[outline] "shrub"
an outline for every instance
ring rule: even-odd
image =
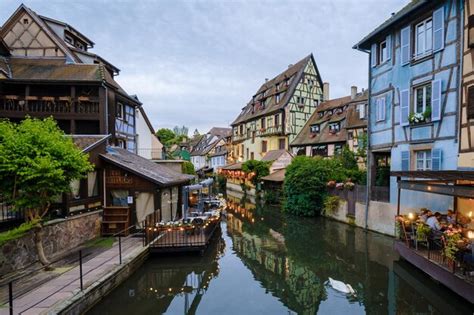
[[[251,179],[252,184],[257,188],[257,185],[261,178],[270,174],[269,168],[270,166],[270,162],[265,161],[249,160],[242,164],[242,171],[248,174],[249,173],[253,173],[255,174]]]
[[[226,191],[226,187],[227,179],[224,175],[220,174],[218,174],[216,179],[217,183],[218,191],[224,194]]]
[[[326,196],[324,200],[323,214],[332,214],[336,212],[339,206],[341,199],[337,196]]]
[[[20,238],[33,228],[40,221],[30,221],[20,225],[19,227],[0,233],[0,247],[2,246],[9,241]]]
[[[182,163],[182,170],[183,174],[196,175],[195,168],[194,170],[194,166],[191,162],[187,161],[184,161],[183,165]]]

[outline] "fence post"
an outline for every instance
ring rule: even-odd
[[[8,285],[9,291],[9,314],[12,315],[13,315],[13,283],[11,280]]]
[[[80,288],[82,292],[83,290],[83,278],[82,261],[82,250],[80,250],[79,253],[79,259],[80,275]]]
[[[122,264],[122,255],[121,240],[121,236],[119,233],[119,264]]]

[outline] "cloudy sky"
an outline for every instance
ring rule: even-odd
[[[268,0],[264,1],[252,0],[210,0],[202,1],[180,0],[73,0],[0,0],[0,23],[3,24],[13,11],[23,2],[39,14],[63,21],[75,27],[96,43],[92,51],[100,55],[122,70],[117,79],[129,94],[138,94],[155,128],[183,125],[205,132],[212,126],[228,126],[266,78],[271,78],[312,52],[314,56],[323,80],[329,82],[331,98],[349,94],[351,85],[367,87],[367,55],[350,48],[360,39],[410,0]]]

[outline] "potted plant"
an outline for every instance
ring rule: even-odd
[[[457,253],[459,249],[457,245],[457,244],[461,239],[461,234],[455,232],[449,231],[448,230],[445,234],[446,242],[445,247],[443,251],[444,256],[449,260],[447,261],[452,263],[455,259],[456,257],[456,253]]]
[[[345,189],[344,188],[344,183],[336,183],[336,189],[341,190]]]
[[[408,119],[411,124],[416,124],[425,122],[425,120],[424,113],[411,113]]]
[[[344,182],[344,188],[351,191],[354,189],[355,185],[353,182],[349,181],[348,180],[345,184]]]
[[[327,187],[330,188],[335,188],[336,184],[336,181],[332,180],[330,180],[329,182],[328,180]]]

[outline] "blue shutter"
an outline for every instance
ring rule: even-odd
[[[377,44],[372,44],[371,49],[371,66],[374,67],[377,65]]]
[[[407,88],[406,90],[404,90],[400,91],[400,124],[401,126],[405,126],[409,125],[409,120],[408,120],[410,112],[409,91]]]
[[[436,121],[441,119],[441,97],[442,89],[441,80],[436,80],[432,82],[432,86],[431,107],[431,117],[432,121]]]
[[[401,170],[404,171],[409,171],[410,167],[410,156],[409,151],[401,151]]]
[[[435,52],[443,49],[444,47],[444,7],[442,7],[437,10],[433,12],[433,51]]]
[[[387,57],[387,60],[390,60],[391,59],[392,51],[391,35],[388,35],[386,38]]]
[[[442,150],[440,149],[432,149],[432,170],[441,170],[442,168]]]
[[[410,26],[407,27],[402,29],[401,32],[401,65],[405,65],[409,63],[410,61]]]

